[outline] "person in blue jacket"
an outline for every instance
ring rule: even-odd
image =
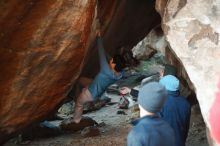
[[[73,118],[73,122],[78,123],[79,123],[82,117],[83,110],[83,106],[86,102],[95,101],[99,99],[109,85],[122,78],[123,74],[123,69],[126,67],[125,62],[125,61],[122,56],[118,55],[116,55],[112,58],[111,58],[109,62],[107,60],[100,32],[98,32],[97,35],[97,40],[98,52],[99,56],[100,70],[98,74],[96,75],[94,79],[88,87],[83,89],[78,97],[77,97],[75,105],[75,109]]]
[[[134,126],[133,128],[129,133],[127,137],[127,146],[174,146],[175,144],[175,137],[174,132],[170,125],[159,117],[156,113],[160,111],[167,97],[167,93],[165,87],[157,82],[152,82],[145,84],[140,90],[138,96],[138,102],[140,110],[140,116],[141,118],[133,122]]]
[[[171,75],[167,75],[160,79],[160,84],[164,85],[168,93],[168,96],[166,101],[162,109],[159,113],[160,117],[170,124],[170,125],[174,130],[176,138],[175,145],[176,146],[185,146],[185,144],[189,128],[191,111],[191,107],[186,98],[181,96],[180,97],[179,88],[179,81],[175,76]]]

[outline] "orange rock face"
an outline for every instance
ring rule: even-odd
[[[55,108],[64,98],[71,85],[80,72],[80,66],[85,54],[86,47],[93,19],[96,5],[95,0],[46,0],[42,1],[30,0],[20,2],[15,0],[2,0],[0,6],[0,61],[1,75],[0,90],[1,95],[0,100],[0,141],[2,141],[10,134],[18,130],[23,128],[29,124],[42,118],[55,109]]]
[[[66,96],[72,85],[80,74],[83,67],[85,73],[91,72],[91,64],[98,66],[93,59],[97,57],[93,45],[95,41],[94,30],[96,16],[100,18],[102,29],[105,33],[104,42],[107,49],[113,51],[119,46],[132,46],[148,33],[150,29],[160,22],[160,18],[154,9],[154,2],[140,0],[136,1],[123,0],[119,2],[115,0],[111,1],[107,0],[99,0],[97,14],[96,12],[97,0],[27,0],[23,1],[13,0],[0,0],[0,70],[0,94],[0,144],[4,142],[12,136],[30,124],[44,118],[54,111]]]

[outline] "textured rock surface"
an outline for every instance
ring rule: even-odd
[[[174,0],[170,0],[165,4],[166,8],[157,6],[158,10],[162,16],[163,21],[162,23],[162,27],[166,35],[166,37],[177,58],[179,59],[186,70],[194,88],[200,105],[202,114],[207,127],[210,127],[208,117],[210,108],[215,98],[215,94],[217,87],[218,76],[220,72],[220,46],[219,41],[220,25],[220,2],[216,0],[206,0],[190,1]],[[158,0],[156,5],[161,5],[162,0]]]
[[[156,50],[160,52],[164,55],[165,55],[165,49],[167,46],[168,45],[166,39],[165,41],[165,36],[163,35],[163,31],[162,31],[160,26],[158,26],[151,30],[151,32],[141,41],[132,49],[133,53],[134,56],[139,59],[144,58],[145,58],[146,52],[150,51],[152,49]]]
[[[54,110],[58,104],[62,101],[75,78],[79,75],[81,62],[83,61],[89,41],[90,32],[95,11],[96,1],[94,0],[71,0],[67,1],[63,0],[49,0],[41,1],[29,0],[20,2],[15,0],[4,0],[0,2],[0,30],[1,34],[0,39],[0,66],[1,70],[0,74],[1,78],[0,85],[0,91],[1,95],[0,100],[0,143],[9,137],[7,136],[21,129],[33,122],[41,119]]]
[[[135,44],[145,36],[150,31],[152,27],[160,23],[160,18],[154,8],[154,0],[150,1],[141,0],[137,1],[127,0],[117,1],[115,0],[111,1],[107,0],[99,1],[98,9],[96,14],[96,0],[46,0],[42,1],[32,0],[21,1],[13,0],[0,0],[0,65],[1,70],[0,91],[1,95],[0,100],[0,144],[9,138],[13,134],[29,125],[31,123],[41,120],[54,111],[64,98],[71,86],[79,75],[84,64],[87,64],[84,69],[85,74],[92,74],[97,63],[94,61],[97,56],[96,50],[94,46],[95,43],[94,32],[96,25],[95,17],[99,16],[103,32],[105,32],[104,41],[106,47],[111,53],[119,46],[131,46]]]

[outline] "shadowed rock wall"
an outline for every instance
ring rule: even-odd
[[[111,11],[107,13],[107,11],[101,11],[105,9],[98,9],[98,13],[104,34],[103,39],[105,48],[110,55],[112,55],[115,53],[119,53],[120,48],[123,47],[127,49],[131,49],[149,33],[151,29],[160,24],[160,18],[159,14],[155,11],[155,0],[137,0],[139,1],[131,0],[120,0],[120,2],[116,1],[115,2],[116,7],[114,7],[115,10],[113,15]],[[88,60],[86,64],[82,74],[85,76],[90,77],[96,75],[90,72],[95,69],[94,73],[96,73],[98,68],[93,67],[98,65],[97,54],[97,49],[90,49]],[[101,4],[100,8],[107,6],[102,0],[100,0]],[[106,23],[109,22],[106,16],[113,16],[110,23]]]

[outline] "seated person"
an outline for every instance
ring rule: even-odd
[[[174,132],[170,125],[160,118],[156,113],[160,111],[167,97],[167,93],[165,87],[160,84],[157,82],[150,82],[141,87],[138,97],[138,102],[140,110],[140,116],[141,118],[133,122],[134,126],[129,133],[127,139],[127,146],[174,146],[175,142],[175,137]]]
[[[100,69],[99,73],[98,73],[94,79],[89,85],[87,88],[83,88],[76,100],[75,109],[74,113],[73,122],[78,123],[79,123],[82,117],[83,110],[83,106],[85,103],[98,100],[103,93],[109,85],[122,78],[123,74],[123,70],[126,66],[125,67],[125,62],[122,56],[118,55],[116,55],[112,58],[111,58],[109,62],[108,62],[106,57],[102,40],[100,37],[100,32],[98,32],[97,35],[98,36],[97,41],[99,57]]]
[[[159,73],[160,75],[160,77],[162,77],[166,75],[172,75],[176,76],[177,71],[175,66],[167,64],[164,66],[164,69],[161,69]],[[131,89],[127,87],[123,87],[120,89],[120,93],[124,95],[130,93],[130,96],[131,94],[134,98],[135,101],[135,97],[139,97],[138,96],[139,91],[137,89],[133,88]],[[141,84],[143,85],[150,81],[151,80],[150,78],[146,78],[142,80]]]

